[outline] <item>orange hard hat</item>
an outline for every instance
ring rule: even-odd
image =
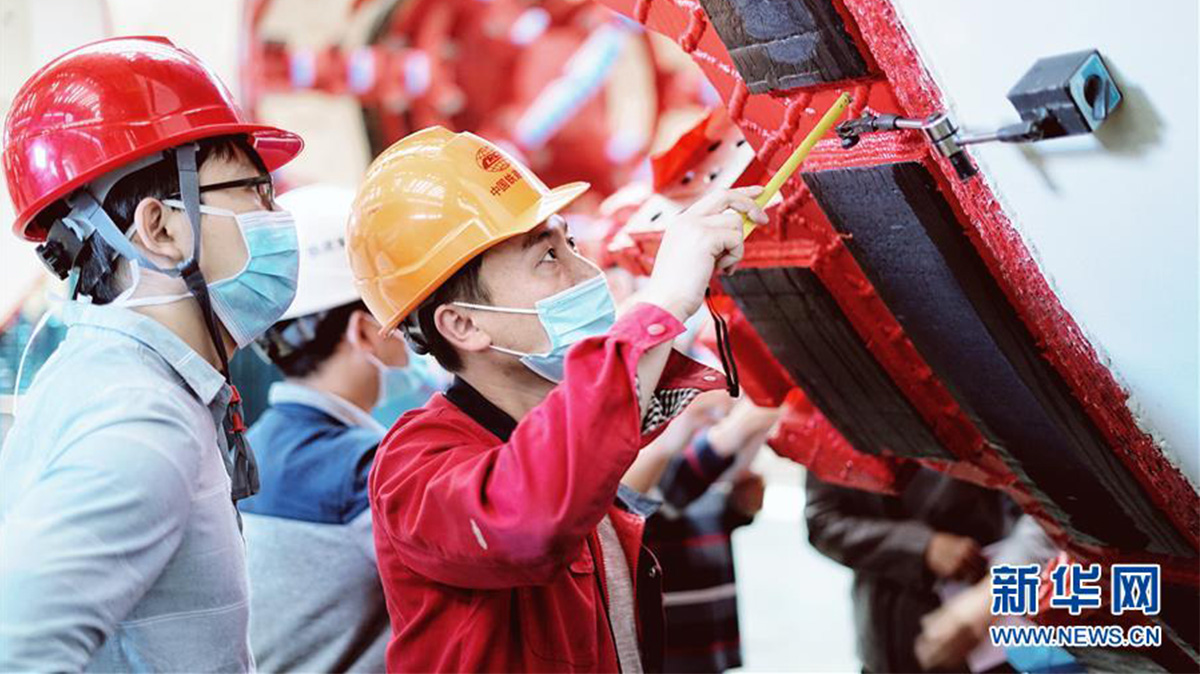
[[[507,239],[529,231],[577,198],[590,187],[587,183],[576,182],[550,189],[529,169],[490,141],[470,133],[453,133],[437,125],[414,133],[389,146],[369,167],[353,205],[347,229],[347,248],[357,288],[367,306],[388,333],[444,282],[478,254]]]

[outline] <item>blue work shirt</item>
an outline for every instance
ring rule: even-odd
[[[245,435],[255,449],[261,485],[259,493],[240,502],[242,514],[266,515],[324,524],[346,524],[368,509],[367,480],[376,448],[388,430],[369,414],[342,398],[290,381],[272,383],[269,395],[269,406]]]
[[[219,372],[161,323],[127,309],[69,301],[63,311],[68,334],[19,403],[16,420],[0,452],[0,671],[250,671],[255,667],[248,642],[249,604],[245,552],[230,494],[225,438],[219,428],[232,392]]]

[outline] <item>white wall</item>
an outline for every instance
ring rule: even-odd
[[[106,19],[103,2],[97,0],[0,0],[0,118],[6,116],[12,100],[23,82],[39,68],[55,56],[75,46],[104,37]],[[4,180],[0,180],[0,320],[5,319],[39,278],[51,278],[33,254],[32,245],[20,241],[9,233],[15,217]],[[63,16],[70,17],[70,21],[63,21]]]
[[[1130,405],[1146,430],[1152,432],[1195,485],[1200,485],[1200,443],[1198,439],[1198,247],[1197,8],[1196,0],[1156,0],[1147,4],[1116,0],[1006,0],[1002,2],[950,2],[943,0],[893,0],[924,59],[965,129],[989,129],[1018,119],[1004,95],[1038,57],[1098,47],[1126,97],[1121,107],[1096,136],[1053,140],[1026,147],[1003,145],[978,146],[971,151],[1063,303],[1132,394]]]

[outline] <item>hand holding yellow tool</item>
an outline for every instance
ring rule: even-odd
[[[842,93],[768,182],[759,196],[754,199],[760,208],[765,208],[767,204],[803,162],[818,140],[825,135],[852,101],[848,93]],[[748,216],[743,215],[743,238],[747,237],[756,225]]]

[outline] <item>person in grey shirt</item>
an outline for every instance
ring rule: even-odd
[[[265,671],[383,672],[390,625],[376,562],[366,482],[377,447],[387,430],[371,413],[374,408],[393,414],[405,407],[419,407],[438,390],[437,367],[424,362],[398,338],[379,336],[380,328],[359,298],[345,251],[345,230],[354,191],[329,185],[309,185],[281,195],[279,203],[296,214],[301,263],[296,298],[284,317],[259,340],[260,348],[287,378],[270,388],[269,407],[247,433],[257,453],[261,478],[261,492],[242,503],[251,587],[250,643],[259,668]]]
[[[48,243],[38,251],[55,273],[71,276],[71,300],[62,309],[68,333],[16,407],[15,423],[0,450],[0,671],[252,671],[255,666],[248,643],[249,593],[236,501],[257,488],[255,463],[240,434],[239,399],[227,379],[227,359],[281,316],[294,294],[298,258],[291,216],[275,208],[269,173],[300,151],[300,139],[284,131],[245,123],[225,88],[197,58],[162,38],[114,38],[69,52],[36,74],[17,95],[5,124],[5,171],[18,216],[17,233]]]
[[[922,466],[916,470],[898,495],[876,494],[827,483],[807,473],[805,516],[809,541],[819,552],[854,571],[852,595],[859,655],[866,672],[964,671],[966,654],[975,646],[984,627],[960,624],[963,610],[948,615],[937,588],[948,581],[976,584],[950,604],[983,599],[969,616],[986,617],[987,597],[985,546],[991,546],[994,563],[1023,563],[1041,561],[1053,554],[1053,547],[1040,528],[1003,493],[962,481]],[[930,617],[946,615],[938,620],[931,631]]]

